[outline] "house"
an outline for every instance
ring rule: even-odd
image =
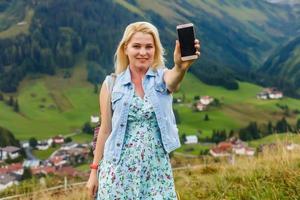
[[[264,99],[262,100],[271,99],[281,99],[283,97],[283,93],[276,88],[272,87],[270,88],[264,88],[262,92],[259,93],[255,96],[259,99]]]
[[[5,160],[9,158],[14,159],[20,156],[19,151],[20,153],[20,149],[19,147],[11,146],[7,146],[3,148],[0,148],[0,160]]]
[[[40,167],[31,168],[31,171],[33,175],[43,174],[46,175],[50,174],[54,174],[56,170],[55,171],[55,167],[51,166],[38,166]]]
[[[195,135],[188,135],[190,136],[186,136],[185,139],[186,139],[185,144],[197,144],[198,142],[198,137]]]
[[[27,22],[25,21],[20,21],[22,22],[18,22],[17,25],[19,26],[23,26],[27,24]]]
[[[0,174],[0,191],[1,191],[15,184],[18,184],[20,179],[20,176],[12,174],[6,173],[8,174]]]
[[[205,105],[209,105],[212,101],[213,102],[214,99],[212,97],[208,96],[204,96],[202,97],[201,97],[199,101],[203,104]]]
[[[52,166],[59,167],[63,166],[68,164],[68,162],[66,158],[68,157],[64,156],[55,156],[51,158],[49,159],[51,160],[49,160],[52,165]]]
[[[62,167],[55,171],[55,174],[61,176],[70,176],[74,177],[79,175],[81,173],[73,167],[71,166],[65,166],[63,167]]]
[[[202,104],[199,100],[196,105],[196,107],[198,111],[202,111],[206,109],[207,106],[204,104]]]
[[[211,148],[213,149],[210,149],[209,153],[214,157],[222,157],[231,155],[232,148],[232,144],[229,142],[222,142],[217,145],[218,146]]]
[[[32,168],[34,168],[40,166],[41,162],[40,160],[25,160],[23,163],[23,167]]]
[[[99,121],[99,116],[92,116],[94,115],[90,116],[90,119],[91,123],[98,123]]]
[[[21,141],[20,143],[22,148],[28,148],[30,146],[28,141]]]
[[[237,155],[241,155],[254,156],[255,152],[255,149],[253,148],[242,146],[244,147],[235,147],[232,149],[233,153],[235,153]]]
[[[68,150],[74,148],[75,148],[79,145],[78,144],[73,142],[68,142],[70,143],[63,144],[61,148],[59,149],[64,150]]]
[[[38,141],[38,143],[36,147],[38,150],[47,150],[50,146],[51,145],[47,142],[49,141]]]
[[[22,175],[24,171],[22,164],[23,163],[14,163],[12,164],[0,167],[0,175],[5,174],[11,173],[15,174]]]
[[[267,100],[268,98],[268,93],[264,92],[261,92],[256,95],[257,99]]]
[[[211,155],[215,157],[228,156],[234,154],[239,155],[254,156],[255,152],[256,152],[254,148],[252,148],[248,147],[247,143],[246,143],[235,137],[231,137],[227,142],[221,142],[215,147],[210,150]]]
[[[63,138],[60,134],[59,136],[56,136],[51,139],[53,139],[53,143],[58,144],[63,144],[64,142],[64,136]]]

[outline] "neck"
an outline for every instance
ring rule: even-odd
[[[147,72],[148,69],[141,69],[134,67],[129,66],[130,70],[131,78],[133,82],[138,81],[138,82],[142,81],[143,78]]]

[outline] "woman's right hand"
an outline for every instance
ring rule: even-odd
[[[88,180],[86,185],[87,191],[88,189],[88,195],[91,197],[89,198],[95,199],[96,195],[97,195],[98,183],[97,174],[97,170],[93,169],[92,169]]]

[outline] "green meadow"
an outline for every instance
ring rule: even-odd
[[[52,136],[60,134],[65,135],[79,131],[84,123],[90,120],[90,115],[98,115],[99,111],[98,100],[98,94],[94,93],[94,86],[86,81],[87,76],[84,62],[79,62],[76,67],[70,70],[72,75],[71,78],[63,78],[64,71],[60,69],[55,76],[39,75],[32,75],[27,77],[21,84],[17,94],[5,94],[6,99],[11,95],[18,99],[20,107],[20,113],[14,112],[12,108],[6,105],[5,102],[0,102],[0,125],[12,131],[18,139],[25,140],[31,137],[35,137],[38,139],[45,139]],[[221,87],[215,86],[210,86],[203,83],[190,73],[188,73],[185,78],[179,91],[173,97],[181,97],[185,96],[185,102],[178,104],[174,104],[174,108],[179,112],[180,122],[178,126],[180,134],[190,135],[200,131],[200,137],[204,138],[211,135],[214,129],[230,131],[231,130],[236,130],[247,125],[250,121],[256,121],[259,123],[275,122],[283,117],[283,111],[275,104],[288,105],[290,110],[300,108],[300,101],[295,99],[287,98],[280,100],[273,100],[265,101],[256,99],[256,94],[263,89],[258,86],[243,82],[239,82],[240,88],[234,91],[230,91]],[[203,96],[208,95],[218,99],[221,103],[221,107],[209,107],[205,112],[193,112],[191,106],[194,101],[194,96]],[[73,141],[83,142],[90,141],[92,137],[86,134],[80,134],[73,137]],[[290,123],[294,124],[299,116],[294,114],[286,118]],[[209,117],[210,121],[203,121],[206,113]]]

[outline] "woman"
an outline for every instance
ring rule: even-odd
[[[168,153],[174,150],[180,146],[179,138],[172,107],[172,97],[171,93],[178,89],[180,83],[193,61],[181,61],[179,42],[176,41],[174,56],[175,66],[170,70],[164,67],[164,50],[161,44],[157,29],[152,24],[145,22],[137,22],[128,25],[120,42],[115,54],[115,64],[116,76],[111,94],[108,87],[108,78],[104,81],[100,93],[101,127],[98,136],[93,163],[87,187],[91,196],[96,195],[97,199],[122,199],[126,200],[133,199],[176,199],[172,170]],[[111,129],[107,118],[110,109],[106,102],[111,95],[111,105],[113,111]],[[195,40],[196,54],[200,57],[200,46],[199,41]],[[99,174],[97,180],[97,169]]]

